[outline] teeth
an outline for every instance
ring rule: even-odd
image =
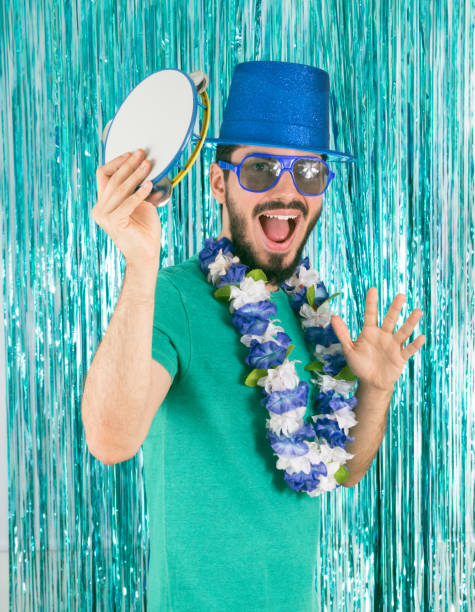
[[[266,217],[282,219],[293,219],[297,218],[297,215],[279,215],[265,214]]]

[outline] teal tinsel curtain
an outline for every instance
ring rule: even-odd
[[[330,76],[331,148],[357,155],[357,164],[332,163],[336,177],[325,197],[324,211],[305,250],[331,292],[341,291],[339,310],[356,339],[362,327],[365,295],[371,285],[378,287],[380,322],[398,291],[408,295],[399,326],[415,307],[424,312],[411,340],[423,332],[427,343],[408,363],[392,399],[385,438],[370,471],[356,487],[325,494],[322,501],[321,534],[315,584],[323,610],[472,610],[474,598],[474,271],[475,6],[473,0],[323,1],[262,0],[61,1],[5,0],[0,6],[2,261],[8,425],[10,610],[145,610],[148,552],[146,493],[143,488],[141,452],[125,463],[107,467],[88,454],[79,413],[84,379],[118,300],[126,263],[114,244],[92,219],[102,131],[130,90],[150,73],[168,67],[204,71],[210,76],[211,132],[217,135],[234,65],[240,61],[264,59],[307,63],[327,70]],[[173,192],[172,203],[158,212],[163,225],[162,266],[180,262],[200,250],[204,238],[220,234],[219,206],[212,197],[207,178],[214,151],[204,148],[195,166]]]

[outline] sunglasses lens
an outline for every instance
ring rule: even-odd
[[[265,191],[271,187],[275,182],[280,173],[282,167],[279,160],[270,156],[250,156],[242,163],[240,175],[241,184],[246,188],[256,192]],[[323,162],[317,159],[307,159],[303,158],[295,161],[293,167],[293,171],[296,183],[299,189],[304,193],[308,195],[317,195],[323,192],[327,184],[329,175],[328,168]]]
[[[270,157],[249,156],[244,162],[241,167],[240,178],[242,185],[246,188],[255,191],[265,191],[276,181],[281,169],[281,164],[277,159]]]
[[[309,159],[301,159],[294,162],[293,169],[296,183],[301,191],[310,195],[317,195],[323,192],[327,184],[329,175],[328,168],[322,161]]]

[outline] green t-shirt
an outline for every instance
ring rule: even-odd
[[[320,497],[311,498],[306,493],[293,491],[284,481],[284,472],[276,468],[277,458],[265,436],[268,410],[259,403],[263,396],[263,386],[249,387],[242,383],[251,369],[245,362],[249,349],[241,342],[238,330],[232,324],[228,305],[213,298],[214,287],[206,280],[196,255],[181,264],[160,269],[157,276],[153,330],[152,356],[168,370],[173,380],[170,390],[156,414],[142,447],[150,542],[150,562],[147,587],[148,610],[159,612],[309,612],[319,609],[315,591],[315,567],[321,504]],[[287,295],[281,290],[270,295],[277,308],[275,324],[283,327],[295,346],[289,359],[301,359],[296,368],[300,379],[310,383],[311,374],[303,368],[312,358],[305,342],[299,319],[290,306]],[[309,390],[306,419],[311,415]]]

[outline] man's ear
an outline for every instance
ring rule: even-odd
[[[224,204],[225,200],[225,183],[223,170],[219,166],[215,161],[210,166],[209,172],[210,186],[214,197],[219,203]]]

